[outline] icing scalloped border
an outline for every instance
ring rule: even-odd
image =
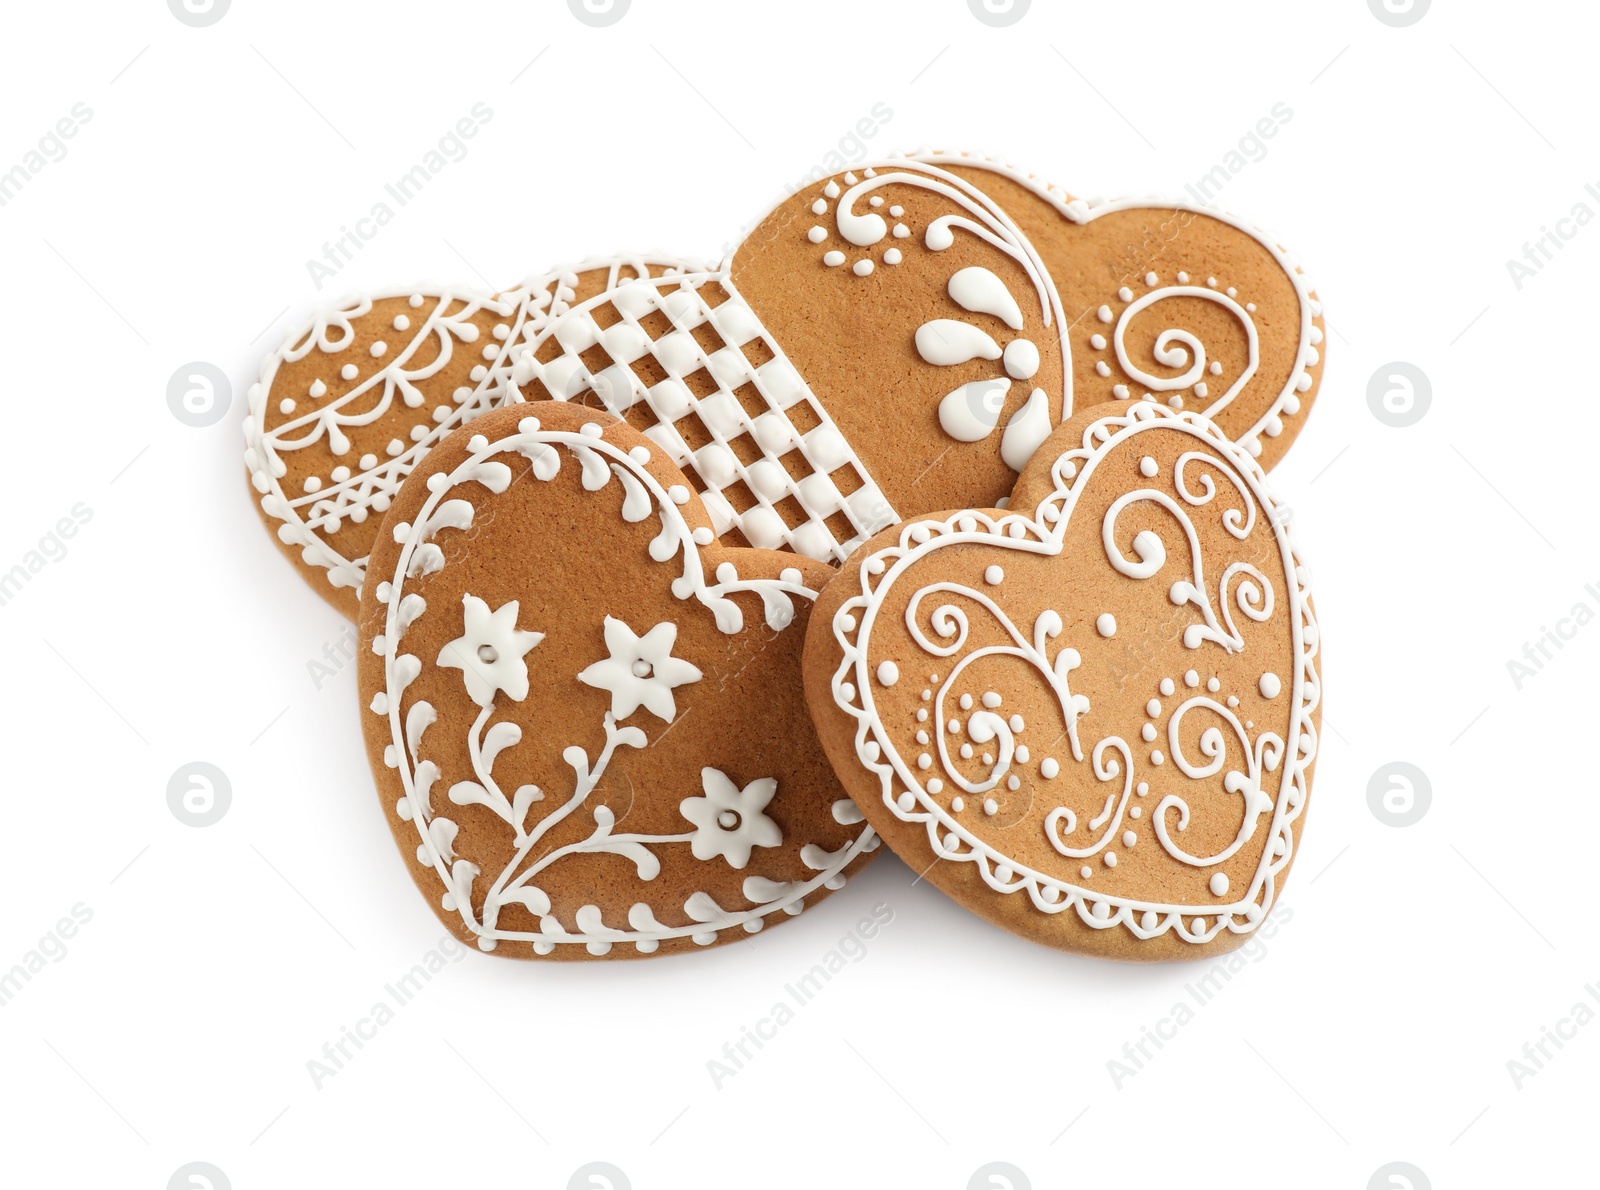
[[[822,886],[834,891],[845,883],[844,868],[880,845],[874,830],[865,825],[852,842],[827,857],[811,879],[782,884],[754,876],[746,880],[744,892],[757,908],[729,913],[701,892],[692,895],[684,908],[707,906],[692,926],[667,926],[629,910],[630,930],[606,928],[599,915],[580,910],[579,929],[570,931],[546,915],[540,932],[507,930],[480,922],[473,916],[471,890],[477,868],[451,855],[455,823],[427,811],[428,789],[418,787],[418,771],[428,763],[415,754],[421,735],[401,712],[404,690],[421,670],[421,659],[400,652],[405,630],[428,609],[421,595],[405,590],[408,576],[437,573],[448,560],[428,539],[442,527],[459,528],[475,514],[469,502],[449,495],[462,482],[499,483],[511,475],[493,456],[515,452],[531,460],[535,479],[554,476],[554,447],[564,448],[583,462],[585,491],[605,489],[614,473],[621,479],[626,498],[640,508],[648,497],[662,521],[662,532],[650,554],[660,564],[682,555],[683,572],[671,588],[678,599],[697,601],[712,611],[722,632],[738,632],[743,613],[728,595],[747,590],[762,596],[769,627],[779,630],[792,622],[792,597],[814,600],[817,595],[788,570],[777,579],[739,579],[732,563],[724,561],[708,583],[698,549],[711,541],[708,530],[692,531],[679,508],[691,495],[681,484],[665,489],[634,454],[603,441],[598,423],[587,423],[579,432],[542,430],[536,416],[520,420],[516,433],[492,442],[477,434],[469,441],[469,456],[450,472],[429,476],[429,495],[413,520],[394,526],[394,539],[402,546],[392,574],[375,592],[384,605],[384,633],[372,640],[373,653],[384,658],[384,687],[368,709],[388,721],[390,737],[383,759],[401,778],[404,794],[394,811],[417,830],[417,860],[434,869],[442,885],[441,908],[459,913],[464,927],[478,938],[480,949],[493,950],[500,941],[530,942],[536,954],[548,954],[556,945],[581,944],[598,956],[617,943],[631,943],[642,953],[654,952],[664,940],[683,938],[708,946],[725,929],[759,932],[767,916],[777,911],[793,916],[803,911],[805,898]],[[846,799],[834,807],[834,819],[843,824],[860,820],[859,811]],[[607,716],[608,751],[619,733]],[[520,853],[505,870],[510,874],[522,862]]]
[[[967,509],[940,521],[912,521],[899,530],[898,543],[858,560],[861,592],[838,608],[831,626],[843,655],[830,683],[836,705],[856,720],[855,745],[859,764],[878,777],[883,805],[902,822],[924,824],[933,854],[946,861],[975,863],[986,885],[1002,895],[1026,891],[1034,908],[1049,915],[1073,909],[1084,924],[1097,930],[1121,926],[1142,940],[1172,932],[1188,943],[1209,942],[1223,930],[1242,935],[1256,928],[1276,899],[1276,877],[1292,861],[1295,824],[1309,794],[1308,773],[1317,753],[1318,734],[1313,716],[1322,695],[1315,660],[1321,640],[1310,604],[1309,577],[1282,519],[1264,472],[1205,417],[1140,401],[1121,415],[1098,419],[1085,428],[1081,446],[1061,455],[1052,466],[1053,488],[1032,515],[1007,512],[997,518]],[[1163,904],[1098,893],[1021,865],[974,835],[930,797],[883,732],[873,708],[866,648],[862,646],[884,592],[904,569],[945,545],[977,543],[1044,554],[1057,553],[1080,488],[1092,476],[1096,462],[1125,438],[1157,424],[1187,432],[1218,450],[1235,466],[1270,518],[1291,585],[1292,644],[1296,661],[1289,735],[1284,743],[1285,767],[1262,857],[1249,888],[1225,907]]]
[[[267,399],[280,364],[317,347],[330,324],[345,323],[364,314],[373,302],[420,295],[438,300],[437,312],[458,300],[467,304],[463,310],[442,318],[458,322],[487,307],[510,321],[509,330],[493,362],[486,361],[486,375],[443,422],[434,423],[423,440],[410,444],[403,452],[321,494],[325,498],[342,487],[357,485],[375,472],[391,471],[390,495],[434,445],[469,419],[518,398],[508,383],[514,355],[528,339],[565,311],[563,291],[570,295],[581,272],[609,268],[608,288],[615,285],[619,268],[692,271],[703,267],[700,261],[656,253],[591,258],[533,275],[514,288],[494,296],[468,288],[425,286],[349,296],[302,322],[261,364],[258,379],[249,387],[244,430],[246,466],[264,512],[278,523],[277,535],[284,544],[299,550],[304,564],[322,569],[331,586],[359,591],[365,576],[367,557],[347,558],[320,536],[295,505],[306,495],[285,493],[280,482],[286,471],[280,452],[291,449],[280,442],[278,433],[266,431]],[[410,357],[403,352],[340,401],[391,379]]]

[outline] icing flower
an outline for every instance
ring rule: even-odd
[[[484,600],[466,593],[463,597],[465,630],[462,636],[448,643],[441,649],[436,662],[437,666],[460,669],[469,695],[479,706],[489,708],[498,689],[517,702],[527,698],[529,686],[525,655],[545,638],[543,633],[518,630],[516,624],[520,602],[512,601],[491,612]]]
[[[685,798],[680,804],[680,813],[697,828],[690,845],[696,859],[704,861],[722,855],[734,869],[743,869],[748,863],[753,847],[775,847],[782,843],[782,829],[762,812],[775,794],[777,783],[774,778],[759,778],[740,790],[722,771],[707,767],[702,769],[702,780],[705,796]]]
[[[915,333],[915,348],[924,362],[943,367],[963,365],[975,359],[1001,360],[1006,376],[972,381],[954,389],[939,402],[939,418],[943,431],[960,442],[975,442],[987,437],[995,429],[1013,380],[1030,381],[1040,366],[1040,351],[1032,341],[1018,335],[1003,348],[985,331],[964,321],[944,318],[924,322]],[[999,276],[983,267],[966,267],[955,272],[947,286],[951,298],[966,311],[994,316],[1014,331],[1020,331],[1024,324],[1019,306]],[[1035,387],[1026,403],[1011,417],[1002,439],[1001,457],[1014,470],[1019,471],[1052,427],[1044,391]]]
[[[701,680],[703,674],[693,664],[670,655],[677,636],[677,626],[669,621],[658,624],[641,637],[636,634],[622,621],[607,615],[604,624],[604,638],[611,656],[589,666],[578,675],[578,679],[588,685],[608,691],[612,697],[611,712],[615,720],[621,721],[641,707],[669,723],[677,715],[673,688]]]

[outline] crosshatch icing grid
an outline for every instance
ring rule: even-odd
[[[693,480],[720,536],[764,548],[789,549],[820,560],[842,562],[856,546],[899,518],[814,394],[728,280],[718,273],[630,281],[577,307],[553,323],[518,359],[511,378],[525,398],[595,399],[654,440]]]

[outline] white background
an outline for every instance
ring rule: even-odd
[[[94,116],[0,213],[7,430],[0,570],[9,569],[79,502],[93,520],[5,607],[3,970],[81,902],[94,917],[0,1012],[0,1142],[7,1184],[160,1187],[187,1161],[213,1162],[235,1187],[479,1184],[559,1188],[586,1161],[613,1162],[634,1186],[963,1186],[984,1162],[1009,1161],[1035,1186],[1363,1187],[1385,1162],[1410,1161],[1437,1187],[1563,1184],[1591,1161],[1600,1024],[1585,1027],[1519,1090],[1506,1066],[1600,981],[1593,894],[1595,625],[1516,690],[1506,663],[1600,583],[1593,517],[1595,223],[1518,291],[1505,264],[1600,184],[1593,123],[1593,14],[1584,6],[1441,3],[1409,29],[1382,24],[1363,3],[1047,3],[1008,29],[980,24],[963,0],[641,1],[613,28],[586,27],[559,0],[437,5],[240,0],[211,28],[186,28],[158,1],[12,5],[0,85],[0,169],[10,168],[80,101]],[[1267,950],[1119,1090],[1106,1064],[1185,997],[1193,966],[1126,967],[1062,956],[986,927],[886,856],[849,887],[778,931],[681,960],[540,966],[466,955],[318,1090],[306,1066],[440,938],[383,825],[362,746],[352,667],[316,689],[306,667],[346,626],[279,556],[252,510],[240,453],[244,387],[290,323],[347,291],[430,278],[505,285],[552,262],[629,246],[713,256],[880,101],[894,113],[871,147],[966,146],[1015,160],[1082,195],[1173,192],[1206,173],[1280,100],[1294,116],[1220,196],[1298,251],[1327,306],[1329,368],[1306,429],[1275,476],[1316,574],[1327,692],[1322,754],[1298,861]],[[480,100],[495,113],[483,133],[320,294],[305,266]],[[736,1077],[716,1090],[705,1065],[880,901],[894,922]],[[210,429],[185,426],[166,407],[167,378],[190,360],[213,361],[233,378],[234,410]],[[195,830],[167,810],[167,779],[193,759],[218,764],[233,786],[227,817]],[[1431,778],[1432,807],[1416,826],[1389,827],[1368,808],[1368,778],[1397,759]],[[1396,359],[1432,380],[1427,416],[1397,430],[1368,409],[1367,381]]]

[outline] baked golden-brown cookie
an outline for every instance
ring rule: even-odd
[[[617,958],[685,950],[730,941],[792,915],[839,886],[878,844],[821,753],[805,704],[799,672],[805,620],[830,567],[793,554],[724,546],[715,540],[709,515],[684,476],[650,439],[603,412],[548,401],[488,412],[432,449],[400,488],[370,557],[360,616],[362,719],[386,817],[422,892],[457,938],[512,957]]]
[[[1320,307],[1305,278],[1277,244],[1241,221],[1203,206],[1132,201],[1090,204],[988,159],[931,153],[875,163],[805,186],[759,221],[722,267],[699,274],[637,282],[579,304],[532,336],[513,368],[512,382],[526,397],[572,400],[604,407],[644,431],[693,476],[720,531],[765,548],[784,548],[837,563],[874,532],[903,518],[942,508],[989,506],[1006,494],[1037,445],[1078,407],[1154,397],[1170,408],[1205,412],[1265,466],[1281,455],[1305,418],[1322,369]]]
[[[399,486],[430,447],[466,421],[506,401],[510,359],[553,317],[624,279],[694,269],[693,263],[661,256],[620,256],[552,270],[499,295],[429,286],[350,299],[297,329],[263,361],[259,380],[250,388],[245,426],[246,464],[263,519],[288,557],[321,595],[354,619],[367,556],[381,520]]]
[[[1267,232],[1211,204],[1157,199],[1083,200],[1017,167],[977,154],[922,150],[910,156],[970,181],[1001,205],[1033,244],[1057,287],[1066,317],[1073,363],[1071,390],[1075,410],[1151,392],[1170,407],[1202,412],[1268,471],[1281,459],[1304,424],[1320,385],[1325,349],[1321,304],[1297,260]]]
[[[1319,638],[1305,572],[1284,514],[1256,463],[1201,415],[1142,401],[1100,406],[1076,415],[1048,439],[1022,474],[1007,507],[943,512],[895,526],[862,545],[824,590],[808,631],[804,679],[816,726],[836,770],[874,828],[913,869],[972,911],[1017,934],[1060,949],[1131,960],[1201,957],[1240,946],[1271,910],[1291,866],[1309,795],[1320,720]]]

